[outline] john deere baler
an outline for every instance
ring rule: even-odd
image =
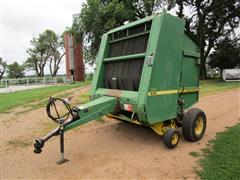
[[[197,108],[188,109],[199,100],[199,67],[200,61],[199,49],[197,44],[191,34],[185,27],[185,21],[165,13],[156,15],[150,16],[114,29],[103,35],[102,38],[96,62],[96,68],[91,89],[91,100],[87,103],[78,107],[72,108],[66,101],[61,100],[68,108],[67,116],[54,118],[50,112],[51,107],[54,107],[54,103],[57,99],[51,98],[48,105],[49,117],[60,123],[60,127],[56,129],[43,138],[37,139],[34,146],[36,153],[40,153],[44,143],[51,137],[55,135],[61,135],[62,152],[63,154],[63,133],[66,131],[105,115],[111,118],[129,122],[150,127],[157,133],[163,136],[164,144],[169,148],[175,147],[179,141],[179,129],[181,128],[185,139],[191,141],[197,141],[202,138],[206,128],[206,117],[203,111]]]

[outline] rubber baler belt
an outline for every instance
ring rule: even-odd
[[[143,34],[145,35],[137,36],[137,37],[124,40],[112,43],[110,43],[109,48],[109,52],[108,57],[114,57],[128,55],[133,54],[144,53],[146,50],[148,42],[148,34]]]
[[[105,84],[105,88],[112,89],[126,90],[133,91],[138,91],[143,65],[143,59],[133,59],[129,60],[119,61],[107,62],[105,65],[105,75],[104,80]]]

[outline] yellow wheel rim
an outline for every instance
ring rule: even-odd
[[[171,142],[173,145],[177,144],[179,137],[177,133],[174,133],[171,138]]]
[[[200,135],[202,133],[204,125],[203,120],[203,118],[202,117],[198,117],[196,121],[195,129],[195,133],[198,135]]]

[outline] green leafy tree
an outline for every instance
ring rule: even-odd
[[[50,74],[55,77],[60,67],[59,66],[63,56],[65,55],[64,51],[63,47],[64,47],[62,38],[57,35],[54,31],[50,30],[45,30],[44,32],[40,34],[37,38],[35,37],[30,41],[31,45],[31,48],[27,49],[27,53],[29,56],[25,63],[26,67],[35,71],[37,76],[42,77],[44,76],[44,72],[45,66],[49,63]]]
[[[209,55],[211,51],[219,40],[230,35],[234,33],[239,26],[240,8],[240,1],[236,0],[205,0],[207,1],[199,0],[177,0],[178,9],[177,13],[179,17],[185,17],[188,21],[189,26],[192,31],[195,35],[196,38],[199,43],[200,47],[201,68],[201,78],[204,79],[206,78],[206,59]],[[185,10],[193,12],[189,15],[184,14]]]
[[[52,47],[47,50],[50,51],[49,64],[49,68],[51,76],[54,77],[56,76],[58,71],[60,68],[60,64],[65,54],[64,43],[63,37],[64,33],[62,36],[55,35],[53,34],[54,39],[51,41],[50,46],[50,47]]]
[[[7,68],[8,77],[11,78],[20,78],[24,76],[24,72],[25,68],[24,65],[22,65],[18,64],[16,61],[14,62],[13,63],[8,65]]]
[[[208,64],[213,68],[218,67],[220,70],[221,80],[222,78],[222,71],[223,69],[234,68],[237,66],[240,66],[240,46],[239,39],[235,38],[236,39],[230,39],[228,36],[217,43],[215,49],[214,47],[214,51],[210,56],[210,61]]]
[[[144,17],[148,15],[151,15],[153,11],[157,11],[161,7],[167,4],[168,1],[152,0],[153,1],[145,0],[141,0],[139,1],[135,0],[131,1],[127,0],[87,0],[87,2],[83,4],[81,11],[79,14],[74,15],[72,27],[69,31],[75,34],[77,38],[83,40],[84,50],[84,58],[88,64],[94,64],[95,60],[101,40],[101,36],[106,32],[113,28],[123,25],[125,21],[133,21]]]
[[[95,59],[96,54],[97,54],[102,35],[109,30],[114,27],[120,26],[122,23],[128,19],[126,16],[123,3],[118,3],[118,1],[114,0],[110,2],[110,1],[87,0],[87,3],[84,3],[82,7],[81,13],[76,15],[73,20],[73,25],[72,27],[74,32],[80,36],[85,38],[83,39],[85,43],[84,44],[84,53],[85,59],[88,63],[93,64]]]
[[[134,0],[131,1],[127,0],[88,0],[83,5],[80,13],[74,16],[73,23],[71,31],[83,38],[85,60],[91,64],[93,64],[99,47],[102,34],[113,28],[121,25],[126,21],[132,21],[152,14],[164,10],[171,10],[176,7],[176,12],[178,16],[187,20],[186,28],[192,31],[200,46],[200,53],[201,63],[200,67],[201,71],[201,78],[206,79],[206,59],[211,51],[214,47],[217,41],[235,32],[236,29],[239,25],[240,1],[236,0],[222,0],[220,1],[212,0],[142,0],[138,1]],[[191,12],[190,14],[185,12]]]
[[[0,80],[1,80],[6,70],[7,66],[7,62],[5,60],[4,62],[1,56],[0,59]]]

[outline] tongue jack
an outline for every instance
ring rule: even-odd
[[[60,160],[56,162],[58,163],[56,164],[61,164],[68,161],[67,159],[64,159],[64,127],[69,124],[75,120],[80,118],[77,112],[78,110],[77,108],[73,107],[71,107],[69,103],[66,100],[59,98],[50,97],[46,108],[47,114],[51,120],[52,119],[55,122],[59,124],[59,127],[55,129],[49,133],[45,136],[41,138],[35,140],[34,147],[34,153],[39,154],[42,152],[42,148],[44,147],[44,143],[49,139],[54,136],[60,135]],[[60,102],[61,103],[65,106],[68,111],[67,113],[61,116],[59,115],[59,111],[57,110],[56,101]],[[53,116],[52,110],[53,111],[55,111],[55,115],[57,115],[58,116]],[[69,119],[69,116],[71,116],[73,117]]]
[[[63,164],[63,163],[68,161],[68,160],[64,158],[64,119],[61,119],[59,122],[60,126],[59,130],[60,140],[60,160],[56,162],[58,163],[56,164]]]

